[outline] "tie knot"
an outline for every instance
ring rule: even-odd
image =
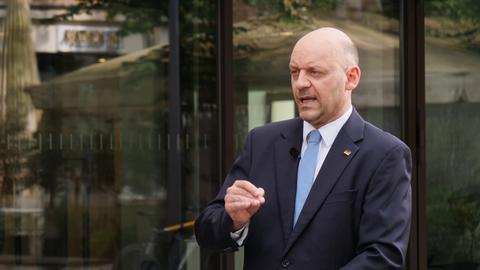
[[[318,144],[320,142],[321,138],[320,132],[317,130],[313,130],[308,134],[307,139],[307,143],[310,144]]]

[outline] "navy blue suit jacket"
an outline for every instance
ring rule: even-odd
[[[245,242],[245,254],[244,269],[255,270],[286,269],[304,270],[315,269],[376,269],[402,269],[405,261],[409,235],[411,208],[411,156],[409,148],[396,137],[377,128],[365,121],[354,111],[337,136],[320,170],[295,227],[293,228],[293,219],[298,161],[290,149],[301,149],[302,142],[303,120],[295,119],[269,124],[252,130],[247,137],[243,150],[235,162],[216,198],[210,203],[198,218],[195,225],[197,240],[201,247],[219,251],[234,251],[239,247],[230,237],[232,221],[225,211],[223,199],[227,188],[237,179],[244,179],[265,190],[265,203],[251,219],[248,235]]]

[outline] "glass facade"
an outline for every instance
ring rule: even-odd
[[[426,111],[427,213],[428,269],[478,269],[480,262],[480,162],[478,155],[480,147],[476,139],[480,131],[480,97],[478,90],[478,75],[475,71],[480,65],[480,46],[478,30],[480,5],[479,1],[426,1],[425,34],[425,57]]]
[[[399,109],[401,100],[400,85],[400,57],[399,53],[400,37],[400,3],[395,1],[339,1],[273,1],[234,1],[234,31],[235,119],[235,133],[238,148],[249,130],[257,126],[274,121],[295,117],[296,109],[291,95],[290,78],[288,66],[291,50],[298,39],[308,32],[321,27],[338,27],[347,33],[358,46],[362,76],[359,87],[353,93],[353,104],[365,118],[388,131],[399,136],[401,132],[401,118]]]
[[[297,116],[292,98],[288,65],[291,50],[297,39],[311,30],[325,26],[339,27],[350,35],[359,48],[362,79],[353,96],[354,106],[365,119],[407,141],[413,137],[414,171],[414,202],[418,215],[414,218],[409,269],[478,269],[480,262],[480,161],[476,154],[480,151],[475,139],[480,130],[476,67],[480,63],[478,30],[480,6],[479,1],[391,0],[264,0],[187,1],[127,0],[0,0],[0,269],[141,269],[138,264],[155,269],[214,270],[242,269],[242,255],[218,257],[200,251],[193,236],[192,222],[217,191],[230,164],[226,165],[230,149],[239,150],[248,131],[256,126]],[[420,71],[416,98],[406,86],[412,69]],[[425,72],[407,61],[412,54],[425,60]],[[417,37],[422,37],[422,50],[408,48]],[[413,12],[420,15],[423,24],[407,21]],[[415,110],[414,117],[409,118],[406,110]],[[232,15],[223,14],[231,7]]]
[[[219,181],[219,135],[216,48],[216,4],[208,1],[197,1],[176,7],[178,28],[173,34],[168,1],[85,1],[47,1],[10,0],[2,2],[1,93],[2,106],[0,158],[1,201],[0,208],[0,269],[141,269],[139,264],[157,269],[201,269],[200,252],[193,236],[193,221],[201,209],[214,195]],[[176,81],[172,80],[171,74],[178,75]],[[174,47],[171,37],[178,39]]]

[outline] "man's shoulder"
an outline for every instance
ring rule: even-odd
[[[362,147],[373,150],[373,152],[382,152],[387,151],[398,146],[407,147],[403,142],[394,135],[378,127],[362,118],[360,114],[354,109],[349,119],[346,123],[343,129],[350,137],[353,141],[361,143]]]
[[[295,118],[291,119],[280,121],[270,123],[260,126],[253,128],[249,133],[253,133],[258,136],[259,135],[264,135],[269,136],[277,134],[287,134],[299,129],[303,128],[303,120],[299,118]]]
[[[378,150],[382,150],[382,149],[387,151],[398,147],[405,148],[409,148],[406,144],[396,136],[378,127],[367,121],[365,121],[365,140],[369,142],[370,145]]]

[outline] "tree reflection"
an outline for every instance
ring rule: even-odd
[[[33,160],[35,144],[33,137],[39,119],[39,113],[34,110],[30,96],[26,94],[25,89],[29,86],[39,83],[36,57],[31,38],[31,25],[28,0],[9,0],[7,14],[4,27],[4,38],[2,42],[1,63],[1,117],[0,121],[1,133],[0,157],[1,163],[1,169],[0,176],[2,177],[1,186],[3,205],[8,205],[12,203],[7,201],[14,198],[15,194],[22,189],[35,181],[35,173],[29,169]]]

